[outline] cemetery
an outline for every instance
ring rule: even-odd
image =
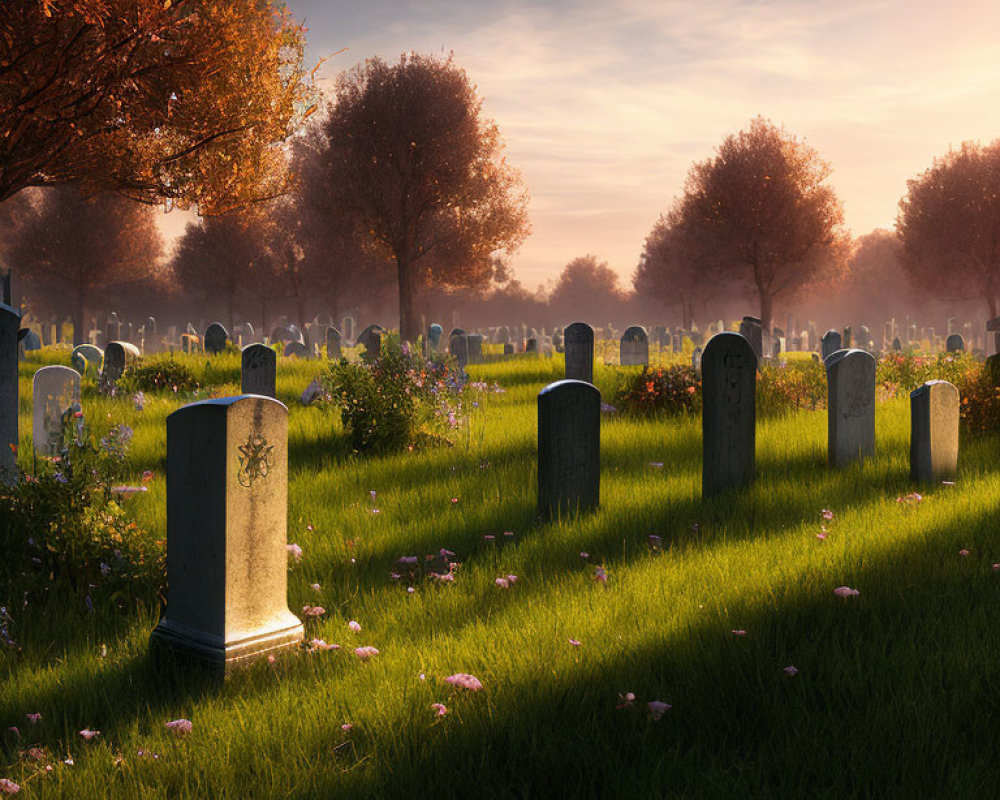
[[[344,428],[350,421],[331,392],[338,369],[387,370],[402,356],[393,331],[381,331],[378,356],[364,343],[337,343],[342,362],[282,355],[284,341],[207,353],[143,355],[126,364],[113,392],[103,375],[70,369],[68,348],[41,348],[17,361],[19,505],[1,535],[25,535],[15,520],[58,503],[55,492],[68,484],[90,497],[103,522],[52,522],[8,568],[2,625],[4,669],[0,704],[8,754],[31,747],[6,773],[42,796],[100,785],[113,797],[162,792],[193,797],[207,786],[248,796],[393,794],[397,781],[418,786],[444,770],[456,795],[473,795],[484,774],[496,786],[539,785],[541,772],[619,796],[655,791],[641,765],[656,760],[678,786],[730,785],[734,764],[753,772],[739,780],[775,784],[783,796],[803,796],[815,774],[831,786],[860,759],[878,759],[864,786],[920,790],[931,752],[959,760],[968,739],[993,735],[988,679],[996,634],[987,612],[996,595],[1000,556],[993,524],[995,434],[981,434],[984,416],[961,412],[956,385],[975,395],[989,372],[969,354],[897,355],[838,349],[823,366],[803,351],[757,362],[751,341],[729,330],[708,338],[698,372],[691,365],[692,342],[676,355],[653,346],[647,366],[618,365],[618,346],[577,322],[562,354],[503,354],[503,345],[485,344],[478,363],[469,363],[465,332],[451,334],[456,353],[431,357],[453,413],[436,442],[398,450],[357,451]],[[70,474],[82,440],[92,442],[96,480]],[[635,392],[656,393],[684,374],[675,398],[637,404]],[[171,371],[193,378],[178,392],[149,378]],[[828,736],[848,738],[850,745],[832,752],[811,743]],[[914,700],[932,685],[949,687],[939,703]],[[589,739],[587,752],[565,749],[571,730]],[[591,381],[566,377],[582,370],[577,345],[588,354]],[[306,404],[301,390],[318,377],[326,390]],[[77,550],[72,530],[92,536],[90,550]],[[770,758],[800,766],[773,773]]]

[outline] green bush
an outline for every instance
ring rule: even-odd
[[[117,386],[119,392],[129,393],[162,390],[171,390],[175,392],[188,392],[198,390],[199,384],[190,368],[170,357],[166,358],[139,362],[128,367],[118,381]]]
[[[701,376],[689,365],[671,365],[654,369],[644,366],[640,373],[623,373],[619,375],[618,384],[614,397],[614,405],[621,413],[642,415],[662,413],[671,415],[698,412],[701,408]]]
[[[787,414],[800,409],[815,410],[825,408],[827,399],[827,382],[825,368],[822,363],[811,360],[795,360],[774,364],[764,363],[760,365],[757,374],[756,397],[756,409],[758,416],[766,417]]]
[[[340,409],[343,424],[351,449],[357,452],[390,452],[421,445],[449,443],[449,433],[458,427],[460,406],[457,398],[466,384],[466,376],[453,362],[440,356],[425,360],[403,348],[394,339],[384,343],[380,355],[373,360],[353,363],[343,359],[332,364],[322,379],[325,391]]]

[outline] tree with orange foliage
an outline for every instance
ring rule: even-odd
[[[112,193],[105,193],[86,200],[73,185],[40,189],[32,199],[31,209],[18,226],[8,244],[7,255],[19,268],[19,274],[26,288],[43,301],[39,304],[54,313],[72,316],[76,345],[85,342],[87,314],[97,302],[106,303],[110,292],[120,288],[156,282],[163,251],[162,239],[154,219],[155,210]]]
[[[915,285],[919,285],[923,292],[953,299],[981,298],[987,307],[991,318],[997,317],[1000,297],[1000,139],[984,147],[978,143],[964,143],[960,149],[934,161],[932,166],[915,179],[909,180],[907,194],[900,202],[896,226],[902,246],[901,264]]]
[[[762,328],[770,330],[775,300],[792,294],[815,277],[842,265],[847,237],[843,227],[843,209],[833,189],[825,183],[832,171],[828,163],[820,159],[817,152],[762,117],[754,118],[747,129],[725,138],[715,157],[694,165],[687,178],[683,206],[686,223],[702,227],[715,241],[737,277],[748,280],[758,293]]]
[[[416,294],[425,286],[466,287],[488,282],[493,273],[494,256],[500,249],[512,253],[528,233],[527,194],[516,171],[505,162],[498,126],[481,115],[482,101],[466,75],[451,59],[409,54],[392,67],[376,57],[340,75],[327,117],[319,127],[322,173],[330,189],[329,209],[332,214],[348,214],[359,222],[371,243],[393,259],[397,271],[401,337],[413,341],[421,333],[415,304]]]
[[[88,195],[109,189],[145,203],[166,200],[183,208],[196,204],[203,213],[217,213],[285,190],[284,159],[280,145],[312,109],[308,76],[302,71],[303,29],[271,0],[5,0],[0,5],[0,203],[26,187],[78,182]]]

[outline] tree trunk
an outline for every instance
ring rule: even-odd
[[[87,343],[85,319],[85,315],[86,311],[84,293],[82,288],[78,288],[77,293],[76,300],[72,315],[73,333],[73,342],[74,346]]]
[[[405,258],[400,258],[397,254],[400,324],[400,341],[416,342],[419,332],[416,328],[418,323],[418,319],[414,307],[414,294],[412,290],[412,283],[410,266]]]
[[[761,327],[766,339],[770,337],[773,309],[773,297],[768,289],[758,286],[758,290],[760,299],[760,311]]]
[[[997,300],[995,295],[990,294],[986,296],[986,299],[989,311],[989,318],[993,319],[997,317]]]

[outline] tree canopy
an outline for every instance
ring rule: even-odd
[[[355,218],[368,242],[394,260],[398,282],[401,335],[413,341],[420,332],[414,296],[426,286],[470,286],[490,281],[497,251],[513,252],[528,233],[527,193],[516,170],[506,163],[497,124],[482,115],[482,100],[465,72],[448,59],[409,53],[393,66],[375,57],[340,75],[326,118],[317,127],[320,172],[329,189],[328,212]]]
[[[734,267],[728,276],[748,281],[758,292],[762,325],[770,329],[774,300],[790,295],[826,269],[842,262],[846,240],[841,205],[833,189],[826,182],[832,171],[828,163],[820,159],[816,151],[761,117],[756,117],[747,129],[726,137],[714,157],[694,165],[687,178],[682,210],[687,224],[701,226],[716,241],[727,265]]]
[[[955,299],[981,298],[988,308],[991,317],[996,317],[1000,298],[1000,139],[986,146],[975,143],[966,143],[933,162],[932,166],[916,178],[908,181],[907,194],[900,201],[896,226],[902,245],[901,264],[913,281],[925,291]]]
[[[6,0],[0,4],[0,203],[26,187],[76,182],[89,194],[112,189],[139,201],[154,202],[164,198],[182,207],[197,204],[203,213],[215,213],[284,191],[285,179],[280,144],[311,111],[308,76],[302,71],[303,29],[271,0]]]
[[[575,321],[598,320],[606,317],[609,306],[613,306],[623,300],[623,294],[618,284],[618,275],[611,269],[606,261],[600,263],[596,256],[589,254],[574,259],[566,264],[548,298],[549,307],[565,316],[565,325]]]

